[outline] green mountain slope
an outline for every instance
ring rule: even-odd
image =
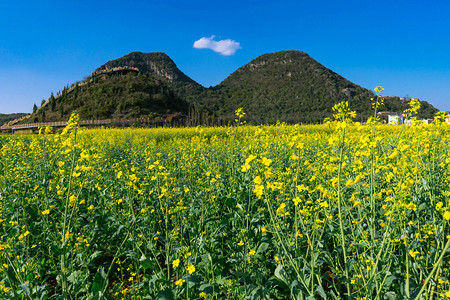
[[[323,66],[303,52],[297,51],[284,51],[262,55],[233,73],[216,88],[217,106],[221,111],[220,115],[231,117],[235,107],[243,107],[248,113],[249,119],[257,123],[272,123],[278,120],[288,122],[319,122],[330,115],[334,104],[343,100],[348,100],[352,108],[358,111],[358,113],[366,115],[370,108],[367,104],[373,93],[349,81]]]
[[[11,121],[25,116],[26,115],[28,114],[24,113],[13,113],[11,114],[0,114],[0,126],[7,123]]]
[[[357,121],[364,121],[373,114],[370,98],[374,97],[374,93],[353,83],[317,62],[306,53],[299,51],[284,51],[263,55],[253,60],[233,73],[217,86],[213,88],[213,92],[202,99],[204,106],[214,110],[221,117],[229,120],[234,118],[234,110],[238,107],[243,107],[248,113],[248,121],[255,123],[273,123],[278,120],[290,123],[317,123],[323,121],[327,117],[331,117],[333,105],[344,100],[348,101],[351,109],[357,111]],[[394,98],[389,98],[379,110],[389,110],[400,113],[408,107],[407,103],[399,101]],[[431,118],[437,110],[424,101],[420,117]]]
[[[34,112],[27,122],[49,122],[67,120],[73,110],[77,110],[82,120],[98,119],[126,119],[143,117],[147,117],[153,119],[164,119],[170,114],[177,112],[186,112],[188,108],[188,104],[183,100],[175,95],[167,85],[156,78],[147,75],[132,73],[122,76],[109,76],[105,78],[97,78],[88,84],[81,86],[77,86],[68,94],[67,89],[63,90],[61,96],[56,98],[51,97],[47,105]]]
[[[162,119],[175,112],[181,112],[188,115],[186,125],[209,124],[226,124],[235,120],[234,111],[241,106],[247,112],[246,120],[252,124],[274,123],[278,121],[293,123],[318,123],[331,116],[333,105],[344,100],[349,101],[351,109],[357,111],[357,121],[364,121],[373,114],[370,98],[374,97],[374,93],[348,80],[317,62],[306,53],[299,51],[282,51],[262,55],[235,71],[216,87],[205,88],[180,71],[170,57],[163,53],[149,53],[133,52],[115,60],[110,61],[98,68],[96,72],[111,70],[118,67],[138,68],[140,72],[112,72],[107,75],[90,77],[78,87],[74,89],[65,89],[60,97],[50,99],[46,105],[37,110],[25,122],[41,122],[67,120],[72,110],[78,110],[82,119],[128,118],[147,117]],[[385,100],[385,105],[378,109],[399,113],[408,107],[408,103],[392,97]],[[423,108],[418,117],[431,118],[437,110],[429,103],[422,101]]]

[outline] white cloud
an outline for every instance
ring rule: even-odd
[[[195,41],[193,47],[197,49],[210,49],[214,51],[223,55],[228,56],[235,54],[236,50],[241,49],[240,43],[233,40],[227,39],[226,40],[214,41],[215,36],[214,35],[208,38],[203,36],[200,40]]]

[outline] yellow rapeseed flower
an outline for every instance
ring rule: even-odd
[[[417,251],[410,250],[409,253],[411,257],[415,258],[417,255],[418,254],[421,252]]]
[[[406,207],[407,209],[411,210],[416,211],[417,205],[411,202],[407,204]]]
[[[250,169],[250,165],[249,164],[245,164],[241,166],[241,172],[246,172]]]
[[[175,285],[180,286],[182,286],[185,281],[185,280],[180,278],[179,280],[175,281]]]
[[[265,158],[267,157],[263,157],[261,160],[261,161],[267,168],[272,162],[272,160],[270,159]]]
[[[262,181],[263,180],[259,177],[261,176],[256,176],[253,181],[256,185],[261,185]]]
[[[71,204],[77,201],[79,199],[74,195],[73,195],[69,197],[69,201]]]
[[[186,266],[186,270],[187,270],[189,274],[193,274],[195,271],[196,270],[194,265],[191,263],[190,263]]]
[[[277,215],[284,216],[285,214],[285,210],[284,212],[286,205],[285,203],[281,203],[279,207],[277,208],[276,213]]]
[[[377,93],[381,93],[384,89],[383,87],[379,86],[375,87],[374,89]]]
[[[355,201],[353,205],[353,207],[358,207],[362,205],[362,202],[360,201]]]
[[[293,201],[295,206],[297,206],[299,202],[300,204],[301,200],[299,197],[297,197],[291,200]]]
[[[178,267],[180,263],[180,259],[175,259],[172,263],[173,268],[174,268]]]
[[[450,221],[450,211],[446,211],[443,215],[443,218],[448,221],[449,219]]]
[[[262,185],[256,185],[253,191],[259,199],[260,198],[261,198],[263,194],[264,186]]]
[[[328,208],[329,206],[327,202],[328,201],[324,201],[319,203],[320,207]]]

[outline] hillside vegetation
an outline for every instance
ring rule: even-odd
[[[317,62],[306,53],[299,51],[284,51],[262,55],[237,70],[215,87],[205,88],[180,71],[170,57],[163,53],[149,53],[133,52],[115,60],[110,61],[98,68],[96,72],[117,67],[133,67],[139,69],[139,75],[111,76],[100,77],[68,94],[66,88],[60,97],[34,112],[27,122],[41,122],[67,120],[72,110],[78,110],[82,119],[122,118],[137,117],[164,118],[177,111],[187,115],[185,125],[214,124],[226,124],[234,121],[234,110],[242,106],[247,113],[247,122],[255,124],[272,124],[278,121],[290,123],[321,123],[326,117],[331,117],[333,105],[344,100],[349,102],[351,108],[357,112],[357,120],[364,122],[372,113],[370,98],[374,96],[373,92],[353,83]],[[401,114],[409,105],[397,97],[392,97],[385,100],[385,104],[378,109]],[[422,100],[422,108],[419,112],[419,118],[431,118],[438,110],[428,103]]]
[[[91,84],[81,87],[76,87],[72,93],[68,94],[63,90],[61,97],[51,99],[48,105],[39,110],[29,119],[35,122],[49,122],[63,120],[67,120],[73,110],[79,111],[81,119],[87,120],[92,119],[107,119],[111,118],[120,119],[135,118],[144,117],[154,119],[161,119],[175,112],[187,110],[188,104],[177,96],[162,82],[157,78],[146,75],[130,73],[124,76],[112,76],[105,79],[97,79]]]
[[[24,113],[13,113],[11,114],[0,114],[0,126],[7,123],[11,121],[22,117],[28,114]]]

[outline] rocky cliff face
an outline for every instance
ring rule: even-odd
[[[158,52],[151,53],[133,52],[122,57],[108,62],[97,69],[98,70],[103,70],[108,68],[128,66],[131,67],[137,67],[141,73],[162,78],[171,82],[183,82],[197,84],[196,82],[187,76],[181,71],[177,67],[176,65],[170,57],[164,53]]]
[[[181,71],[167,54],[159,52],[150,53],[132,52],[120,58],[108,62],[97,69],[98,70],[102,70],[115,67],[124,66],[134,67],[138,68],[141,73],[158,78],[165,82],[173,91],[178,97],[185,98],[189,98],[193,101],[198,99],[200,94],[206,89],[186,75]]]

